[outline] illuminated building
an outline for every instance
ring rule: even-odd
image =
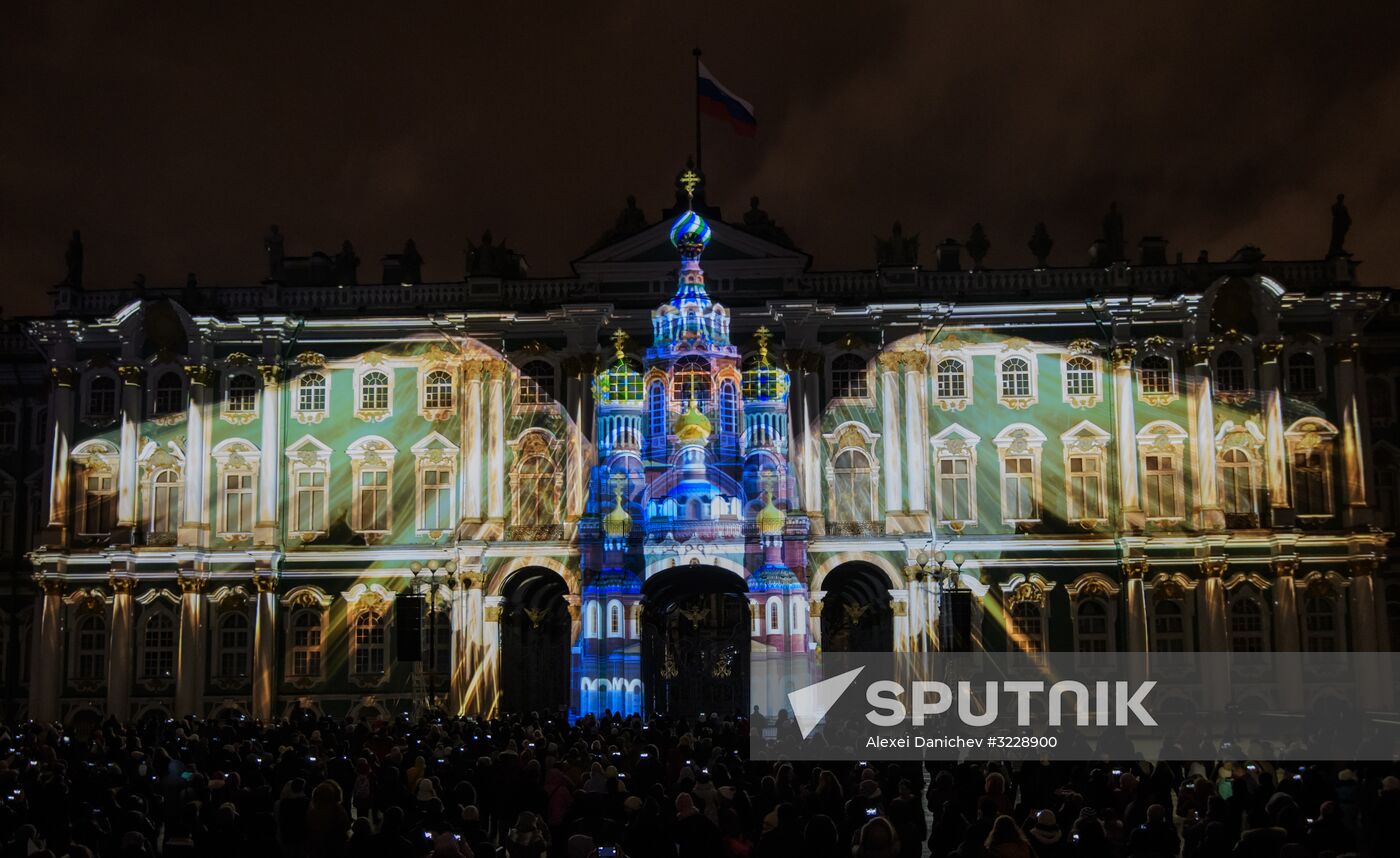
[[[751,650],[979,647],[1068,650],[1389,649],[1400,630],[1400,589],[1387,558],[1397,499],[1394,324],[1383,290],[1361,286],[1349,257],[1279,263],[1245,252],[1226,262],[1168,263],[1160,242],[1144,240],[1140,263],[1102,257],[1087,267],[968,271],[945,242],[933,270],[904,257],[867,272],[817,273],[770,220],[731,224],[706,207],[688,174],[675,207],[656,223],[627,217],[562,280],[527,279],[512,252],[483,242],[476,271],[457,283],[416,283],[416,251],[386,258],[384,284],[356,286],[339,263],[270,254],[270,279],[258,285],[182,290],[55,290],[55,313],[10,331],[19,387],[0,421],[11,579],[4,664],[12,714],[63,719],[234,710],[265,718],[307,709],[369,716],[410,710],[432,694],[450,711],[473,713],[567,706],[571,712],[746,710]],[[413,590],[430,595],[422,664],[397,659],[395,600]]]

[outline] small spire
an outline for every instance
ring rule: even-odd
[[[679,183],[686,192],[688,204],[688,210],[693,210],[693,203],[694,191],[702,181],[699,175],[689,164],[679,179]]]
[[[611,338],[614,344],[616,357],[619,362],[625,361],[625,345],[629,338],[626,332],[620,328],[616,328]]]

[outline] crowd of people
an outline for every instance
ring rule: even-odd
[[[786,763],[750,760],[747,720],[585,719],[573,724],[532,715],[491,720],[439,719],[356,722],[308,716],[288,722],[154,720],[128,726],[111,721],[77,735],[57,725],[30,723],[0,727],[0,836],[4,858],[184,856],[518,858],[835,858],[1169,858],[1400,857],[1400,764],[1282,766],[1263,762],[1214,761],[1190,764],[1141,762]]]

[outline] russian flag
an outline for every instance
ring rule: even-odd
[[[756,135],[757,125],[752,105],[723,87],[702,62],[698,64],[697,93],[699,110],[713,117],[727,121],[736,132],[742,136],[750,137]]]

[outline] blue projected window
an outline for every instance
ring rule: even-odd
[[[737,432],[737,396],[735,388],[732,382],[726,381],[720,386],[719,407],[719,427],[721,433],[731,434]]]

